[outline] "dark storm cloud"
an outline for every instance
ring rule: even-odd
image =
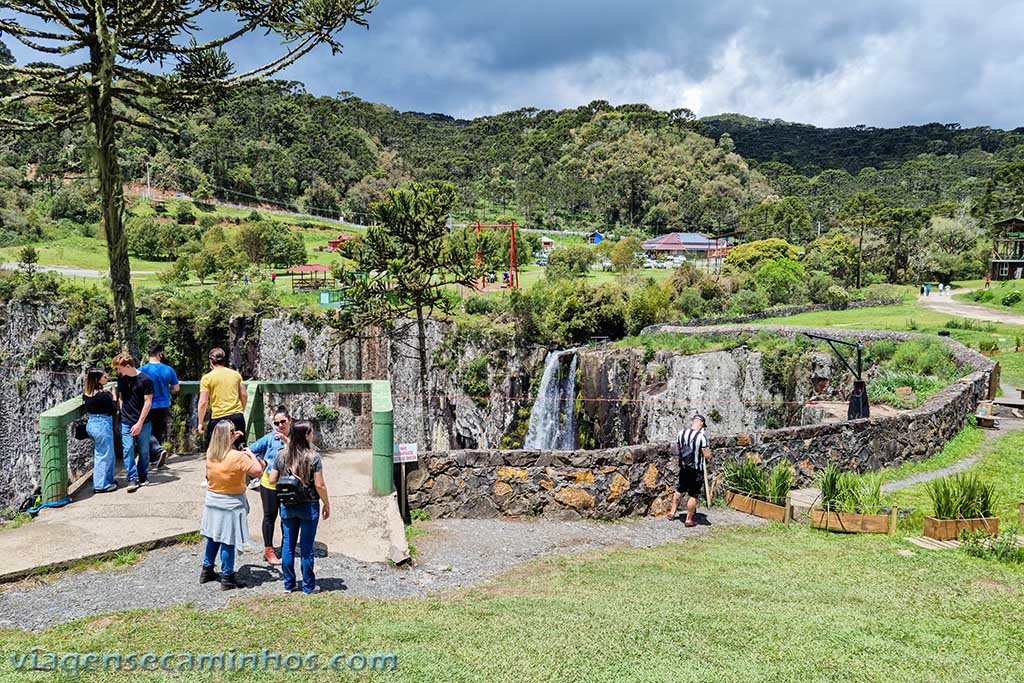
[[[370,17],[370,30],[353,27],[343,31],[344,54],[333,57],[323,48],[282,75],[305,82],[312,93],[331,95],[344,90],[402,109],[472,116],[528,106],[557,108],[575,106],[597,99],[621,102],[646,102],[661,109],[686,106],[703,115],[728,111],[829,125],[896,125],[934,121],[1014,127],[1022,125],[1024,51],[1019,50],[1019,27],[1024,24],[1024,3],[1017,1],[954,2],[950,0],[702,0],[523,0],[499,3],[464,0],[383,0]],[[273,38],[252,36],[230,51],[240,68],[250,67],[280,49]]]

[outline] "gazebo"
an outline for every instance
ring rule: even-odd
[[[331,288],[334,284],[334,279],[331,275],[331,267],[321,264],[306,264],[290,268],[287,272],[291,275],[292,292],[314,291]]]

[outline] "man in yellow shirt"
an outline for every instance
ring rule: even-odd
[[[247,400],[247,395],[241,375],[236,371],[225,366],[226,354],[222,348],[214,348],[209,353],[211,370],[201,377],[197,428],[199,433],[212,433],[214,427],[222,420],[229,420],[235,425],[235,429],[244,435],[246,428],[243,414]],[[235,447],[239,449],[244,448],[244,436],[235,441]],[[205,423],[208,406],[210,410],[210,422]]]

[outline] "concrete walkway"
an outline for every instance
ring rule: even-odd
[[[929,297],[918,296],[918,302],[926,308],[962,318],[967,318],[984,321],[1011,324],[1024,326],[1024,315],[1019,314],[1008,311],[1002,311],[979,305],[958,301],[951,297],[940,296],[933,292]],[[965,294],[977,290],[968,288],[956,290],[953,294]]]
[[[201,455],[170,458],[166,470],[150,473],[151,484],[131,494],[123,488],[111,494],[93,495],[89,481],[73,496],[74,502],[62,508],[44,509],[35,520],[16,529],[0,531],[0,582],[12,580],[47,568],[59,567],[137,547],[152,547],[176,542],[180,536],[197,532],[203,512],[205,463]],[[408,548],[395,494],[379,498],[371,495],[371,456],[369,451],[348,451],[323,454],[325,478],[332,504],[330,520],[321,520],[317,535],[318,544],[325,544],[328,554],[339,554],[364,562],[402,561],[408,557]],[[261,532],[262,507],[258,491],[249,491],[250,548],[262,549]],[[281,541],[279,524],[274,543],[279,546]]]

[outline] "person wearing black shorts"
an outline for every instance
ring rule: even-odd
[[[705,418],[697,413],[692,419],[690,428],[681,431],[677,439],[677,451],[679,459],[679,476],[669,515],[669,520],[675,520],[680,499],[684,493],[688,496],[686,507],[687,511],[685,526],[690,527],[697,526],[694,517],[697,506],[697,501],[703,486],[703,476],[705,461],[711,456],[708,437],[705,430]]]

